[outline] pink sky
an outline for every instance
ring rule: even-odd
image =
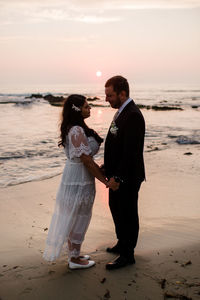
[[[78,0],[74,1],[52,0],[46,1],[0,0],[0,23],[1,27],[0,36],[0,85],[17,83],[24,84],[39,84],[48,83],[52,84],[65,83],[94,83],[105,79],[114,74],[122,74],[131,80],[141,83],[199,83],[200,75],[200,1],[181,0],[167,1],[163,0],[157,1],[150,0],[146,1],[131,0],[119,1],[92,1]],[[102,71],[102,78],[96,78],[96,70]]]

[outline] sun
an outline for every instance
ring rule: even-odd
[[[101,77],[102,76],[102,72],[101,71],[97,71],[96,74],[97,77]]]

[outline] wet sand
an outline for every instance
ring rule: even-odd
[[[33,182],[5,188],[0,190],[0,285],[0,300],[25,299],[58,299],[86,299],[90,300],[97,299],[156,300],[172,298],[177,299],[200,299],[200,236],[199,232],[200,224],[200,192],[198,171],[200,163],[199,152],[193,148],[193,156],[183,155],[187,150],[186,146],[178,150],[168,150],[146,153],[147,181],[142,184],[139,199],[140,225],[140,233],[137,247],[135,252],[136,264],[119,270],[108,271],[104,268],[106,263],[116,257],[105,252],[106,247],[115,243],[114,229],[107,203],[107,191],[102,184],[97,182],[97,194],[93,211],[93,217],[82,248],[83,253],[89,254],[96,262],[96,266],[87,270],[69,270],[67,266],[67,258],[65,252],[55,263],[47,263],[42,258],[48,228],[55,202],[55,197],[60,178],[59,176],[43,181]]]

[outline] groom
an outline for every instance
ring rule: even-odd
[[[142,182],[145,178],[145,174],[143,156],[143,152],[145,129],[145,124],[143,116],[139,109],[131,98],[129,98],[129,85],[126,79],[121,76],[115,76],[106,81],[105,87],[106,101],[109,102],[112,108],[118,109],[114,117],[108,132],[105,143],[104,165],[106,177],[109,179],[110,188],[109,189],[109,204],[115,227],[116,234],[118,241],[116,245],[111,248],[107,248],[107,252],[115,253],[120,255],[114,261],[107,263],[106,268],[110,270],[120,268],[135,263],[134,255],[134,251],[137,241],[139,228],[138,209],[138,193]]]

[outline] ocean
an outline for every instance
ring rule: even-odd
[[[59,106],[53,106],[48,101],[43,98],[28,98],[33,94],[41,93],[44,96],[48,94],[67,97],[67,95],[74,93],[82,94],[90,98],[98,97],[95,101],[88,101],[91,105],[91,117],[86,120],[87,124],[94,129],[105,139],[109,126],[115,112],[105,101],[104,90],[103,85],[85,85],[56,85],[48,86],[0,87],[0,187],[5,187],[35,180],[40,180],[52,177],[62,173],[66,158],[62,148],[58,148],[60,115],[62,108]],[[196,85],[184,86],[186,85],[166,86],[148,86],[132,87],[130,95],[141,109],[146,121],[146,128],[145,147],[144,151],[146,155],[158,151],[164,151],[170,148],[175,149],[182,147],[182,145],[188,145],[190,152],[194,149],[199,151],[200,147],[200,87]],[[103,161],[103,144],[99,152],[94,158],[100,165]]]

